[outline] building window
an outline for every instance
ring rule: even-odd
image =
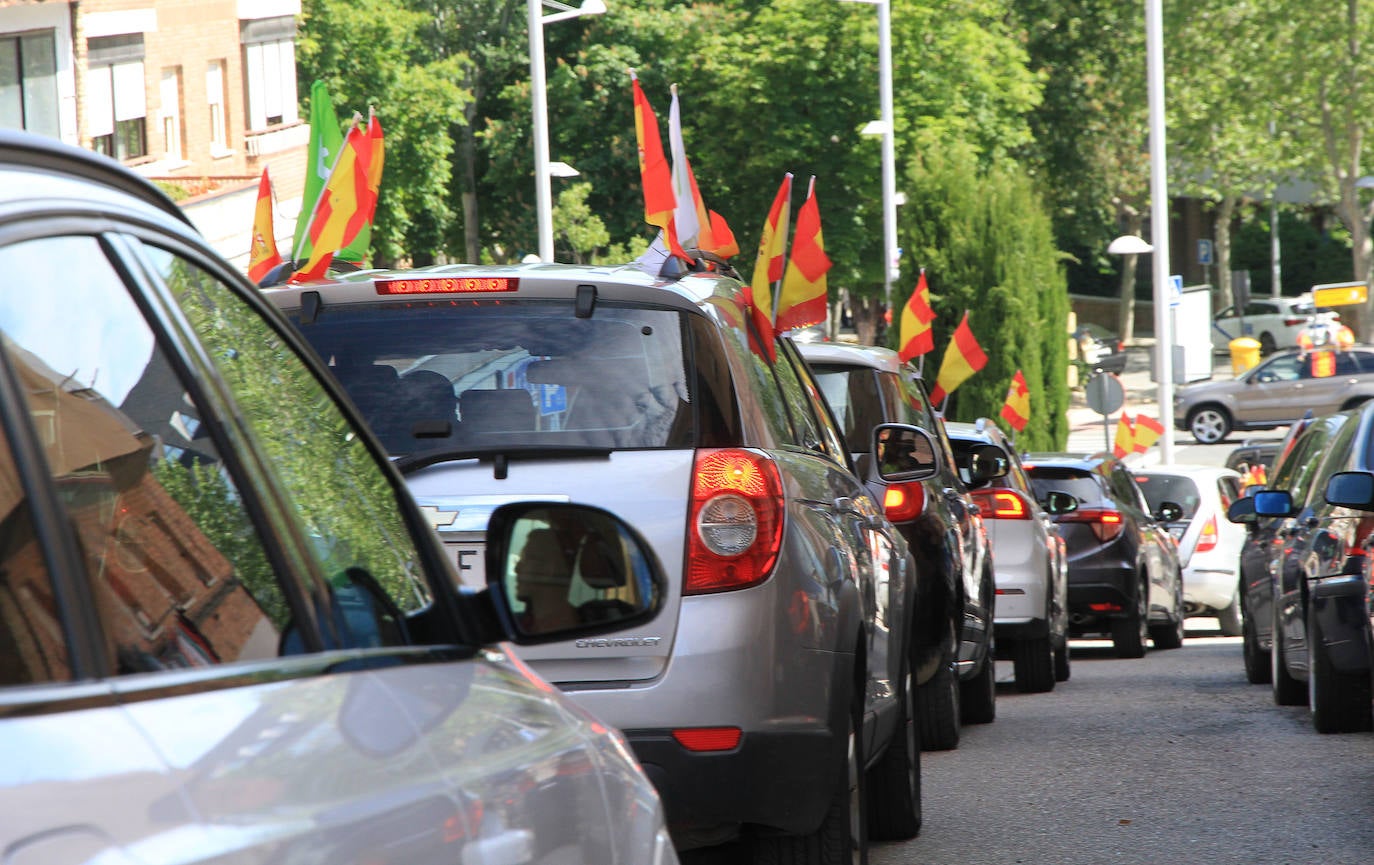
[[[259,131],[278,125],[298,122],[296,75],[294,54],[295,24],[294,16],[241,22],[241,39],[244,49],[244,60],[248,108],[249,131]]]
[[[127,35],[88,39],[88,65],[86,89],[87,126],[93,149],[119,160],[128,160],[148,155],[146,119],[146,96],[143,57],[143,34]]]
[[[27,130],[54,137],[60,137],[58,117],[59,103],[54,32],[50,30],[29,33],[8,35],[0,38],[0,126]]]
[[[228,150],[227,125],[224,92],[224,60],[216,60],[208,64],[206,75],[206,89],[209,112],[210,145],[212,154],[222,153]]]
[[[180,67],[163,69],[160,88],[161,106],[161,117],[165,156],[168,160],[183,161],[182,134]]]

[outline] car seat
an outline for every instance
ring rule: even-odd
[[[397,400],[397,413],[402,423],[402,434],[405,445],[399,449],[405,452],[442,446],[457,439],[457,399],[452,381],[437,371],[420,369],[410,372],[400,378],[401,385]]]

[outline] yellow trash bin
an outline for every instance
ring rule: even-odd
[[[1240,337],[1230,341],[1228,347],[1230,352],[1233,375],[1238,376],[1259,363],[1261,350],[1261,342],[1249,337]]]

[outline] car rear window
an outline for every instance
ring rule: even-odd
[[[444,447],[477,448],[511,445],[580,446],[626,449],[692,447],[698,440],[696,390],[688,372],[690,355],[683,312],[600,303],[590,318],[576,318],[571,301],[502,301],[452,303],[428,302],[325,305],[313,321],[296,323],[348,392],[391,454],[404,454]]]
[[[1030,480],[1037,499],[1043,501],[1051,491],[1061,491],[1072,495],[1082,504],[1101,502],[1108,497],[1104,482],[1100,475],[1074,468],[1043,466],[1036,466],[1029,469]]]
[[[1158,512],[1163,502],[1174,502],[1183,508],[1182,519],[1189,520],[1195,515],[1200,504],[1200,492],[1195,482],[1191,478],[1167,475],[1136,475],[1135,480],[1145,496],[1152,514]]]

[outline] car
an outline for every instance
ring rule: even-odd
[[[945,426],[962,476],[988,528],[996,586],[995,645],[998,659],[1012,661],[1016,688],[1023,693],[1047,692],[1070,677],[1067,556],[1065,542],[1051,515],[1072,510],[1078,503],[1065,493],[1050,492],[1043,504],[1038,500],[1013,444],[991,419],[981,418],[972,423],[946,422]]]
[[[868,468],[872,454],[870,429],[883,423],[905,423],[926,431],[936,443],[938,471],[925,479],[892,482],[880,478],[872,482],[873,492],[885,503],[887,516],[901,530],[916,558],[918,576],[918,640],[921,670],[934,672],[917,691],[923,748],[944,751],[958,747],[961,724],[993,723],[996,709],[995,635],[996,579],[987,526],[960,475],[943,419],[932,407],[921,376],[910,364],[901,362],[896,352],[882,347],[830,343],[799,346],[821,389],[857,465]]]
[[[455,573],[403,481],[316,355],[247,279],[214,251],[159,189],[113,160],[36,134],[0,131],[0,261],[13,281],[0,304],[0,372],[4,542],[0,558],[0,743],[0,847],[10,862],[442,862],[511,860],[628,862],[675,861],[659,798],[619,733],[549,686],[509,652],[555,639],[602,640],[607,631],[647,625],[664,603],[666,576],[644,539],[623,520],[581,504],[511,501],[493,515],[486,561],[490,582],[459,593]],[[602,580],[623,585],[623,605],[601,620],[565,625],[517,621],[505,580],[552,521],[573,541],[598,539]],[[569,586],[575,574],[567,567],[544,574]]]
[[[1120,337],[1100,325],[1089,323],[1083,323],[1074,331],[1073,336],[1078,348],[1078,355],[1090,371],[1120,374],[1124,372],[1128,359],[1128,354]]]
[[[1222,310],[1214,316],[1211,330],[1213,350],[1221,352],[1228,351],[1231,340],[1246,336],[1259,341],[1262,356],[1267,355],[1281,348],[1292,347],[1298,345],[1298,335],[1320,314],[1324,320],[1337,320],[1340,316],[1335,310],[1315,307],[1309,294],[1298,297],[1252,298],[1240,308],[1233,305]]]
[[[465,583],[481,582],[490,512],[507,499],[569,501],[600,507],[636,525],[668,573],[668,592],[654,621],[595,640],[577,639],[518,649],[522,661],[604,721],[621,729],[662,797],[674,843],[681,852],[735,842],[764,861],[849,861],[871,838],[912,838],[920,827],[919,744],[913,700],[922,676],[932,675],[921,646],[913,557],[854,466],[814,379],[789,338],[771,339],[755,325],[746,287],[726,261],[697,257],[650,272],[640,266],[446,265],[408,270],[369,270],[263,290],[326,361],[372,425],[438,533]],[[573,585],[578,597],[614,608],[620,590],[592,583]],[[927,442],[915,480],[935,473],[933,446]]]
[[[1246,439],[1229,453],[1224,463],[1225,467],[1236,471],[1243,476],[1250,471],[1259,468],[1266,473],[1271,470],[1280,447],[1280,440],[1258,440]]]
[[[1116,653],[1121,658],[1143,658],[1150,640],[1156,649],[1177,649],[1183,644],[1185,629],[1182,574],[1176,542],[1166,525],[1180,517],[1183,508],[1176,502],[1166,502],[1152,512],[1128,465],[1107,454],[1031,453],[1024,461],[1038,500],[1045,500],[1052,491],[1074,496],[1077,507],[1053,516],[1067,545],[1070,636],[1108,635]]]
[[[1242,497],[1243,477],[1233,469],[1215,466],[1174,463],[1143,468],[1136,471],[1135,478],[1152,512],[1160,512],[1165,502],[1177,502],[1183,511],[1168,527],[1178,542],[1180,560],[1183,568],[1183,598],[1187,617],[1216,617],[1222,636],[1237,637],[1242,635],[1240,588],[1238,566],[1246,532],[1226,517],[1230,503]]]
[[[1189,431],[1200,444],[1214,444],[1225,440],[1233,430],[1271,429],[1292,424],[1306,409],[1321,415],[1352,408],[1374,397],[1374,346],[1359,346],[1346,350],[1331,349],[1304,353],[1297,349],[1281,349],[1231,380],[1206,381],[1179,387],[1174,391],[1174,416],[1177,429]]]

